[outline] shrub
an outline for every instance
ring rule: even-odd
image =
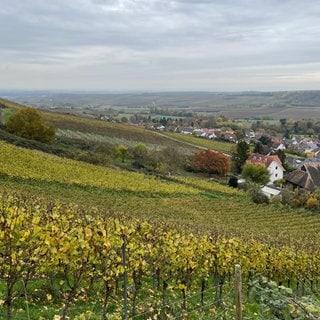
[[[127,160],[131,158],[131,155],[128,147],[123,145],[119,145],[113,148],[115,149],[113,150],[115,158],[120,158],[122,163],[123,163]]]
[[[269,203],[269,199],[261,190],[259,186],[260,185],[252,184],[249,189],[248,192],[253,202],[259,204],[265,203]]]
[[[238,178],[236,176],[232,176],[229,178],[228,185],[235,188],[239,187],[238,186]]]
[[[54,127],[45,122],[42,118],[39,112],[35,109],[30,107],[26,107],[13,114],[9,119],[6,126],[8,132],[27,139],[32,140],[36,140],[45,143],[52,143],[54,139],[55,135],[55,131]]]
[[[306,204],[307,208],[310,209],[318,209],[320,206],[319,200],[316,198],[312,196],[310,196],[307,201]]]
[[[294,195],[292,191],[286,188],[285,188],[281,190],[281,203],[285,205],[291,205],[294,198]]]

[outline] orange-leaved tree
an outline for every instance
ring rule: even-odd
[[[197,151],[194,155],[192,166],[193,169],[199,171],[206,172],[210,174],[212,173],[219,174],[225,174],[229,172],[230,170],[230,162],[229,157],[221,153],[208,149],[206,150],[201,150]]]

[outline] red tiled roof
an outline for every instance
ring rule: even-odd
[[[262,165],[268,168],[273,161],[275,161],[281,165],[282,165],[282,163],[280,159],[277,155],[267,155],[255,153],[254,153],[249,156],[250,157],[246,160],[246,164],[247,163],[258,165]]]

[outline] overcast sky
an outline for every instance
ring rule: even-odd
[[[320,1],[316,0],[247,0],[58,0],[2,0],[0,8],[0,89],[98,90],[113,91],[139,90],[146,91],[190,90],[207,91],[271,90],[320,89]]]

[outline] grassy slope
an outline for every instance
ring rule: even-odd
[[[243,195],[235,194],[228,189],[223,189],[217,184],[206,182],[200,186],[197,180],[190,180],[182,182],[169,183],[139,175],[117,170],[98,167],[79,162],[62,159],[37,152],[20,149],[1,143],[0,161],[1,185],[6,188],[39,194],[51,198],[79,203],[87,205],[146,218],[166,219],[172,223],[179,225],[191,226],[195,230],[211,231],[216,230],[246,234],[253,233],[262,237],[269,235],[279,238],[289,236],[295,239],[304,239],[308,244],[308,239],[314,237],[316,233],[320,233],[320,218],[308,214],[303,211],[299,211],[287,208],[272,206],[258,206],[252,203]],[[97,120],[77,117],[70,115],[47,112],[42,112],[45,119],[61,129],[65,129],[98,135],[121,137],[125,139],[135,139],[154,144],[177,146],[188,148],[186,143],[171,140],[162,135],[135,127],[115,124]],[[230,152],[233,145],[228,143],[221,143],[177,134],[169,135],[175,139],[185,139],[185,142],[226,152]],[[23,106],[11,102],[0,100],[12,109],[18,109]]]
[[[69,114],[64,114],[53,112],[39,110],[43,118],[57,129],[57,133],[58,137],[65,137],[75,141],[80,139],[85,143],[101,142],[113,145],[123,144],[132,147],[138,143],[142,143],[152,150],[160,150],[169,147],[179,151],[180,154],[189,155],[193,154],[197,148],[197,146],[186,143],[182,140],[177,139],[173,140],[168,138],[153,131],[138,127],[117,123],[113,123],[85,117],[81,117]],[[13,110],[18,110],[25,106],[9,101],[0,98],[0,104],[4,105]]]
[[[218,151],[224,153],[229,154],[233,153],[232,152],[235,148],[235,144],[226,142],[212,140],[193,136],[191,135],[186,135],[178,133],[169,132],[165,132],[164,135],[177,140],[186,142],[187,143],[192,145],[196,145],[203,148],[206,148]]]
[[[182,154],[193,154],[197,148],[208,148],[228,154],[230,154],[234,148],[234,144],[231,143],[198,138],[193,136],[189,136],[176,133],[159,133],[141,128],[124,124],[113,123],[99,120],[75,116],[75,115],[56,113],[57,112],[40,111],[45,120],[52,124],[58,129],[58,135],[73,138],[75,138],[81,135],[81,139],[89,141],[97,140],[95,141],[103,141],[115,144],[124,144],[132,146],[138,143],[143,143],[152,148],[161,149],[169,146],[176,149],[179,149]],[[16,110],[24,106],[11,102],[0,99],[0,103],[6,104],[10,108]]]
[[[310,238],[316,238],[320,231],[320,217],[291,209],[269,205],[256,205],[250,202],[244,194],[228,187],[221,186],[217,183],[194,179],[174,177],[170,180],[151,177],[140,174],[99,167],[79,162],[48,155],[40,152],[23,149],[4,143],[0,143],[0,181],[1,189],[16,190],[20,192],[36,194],[49,199],[78,203],[83,205],[99,207],[103,210],[126,214],[146,219],[165,219],[168,223],[189,229],[195,232],[222,232],[245,235],[253,235],[259,238],[269,238],[273,241],[285,241],[288,237],[308,244]]]

